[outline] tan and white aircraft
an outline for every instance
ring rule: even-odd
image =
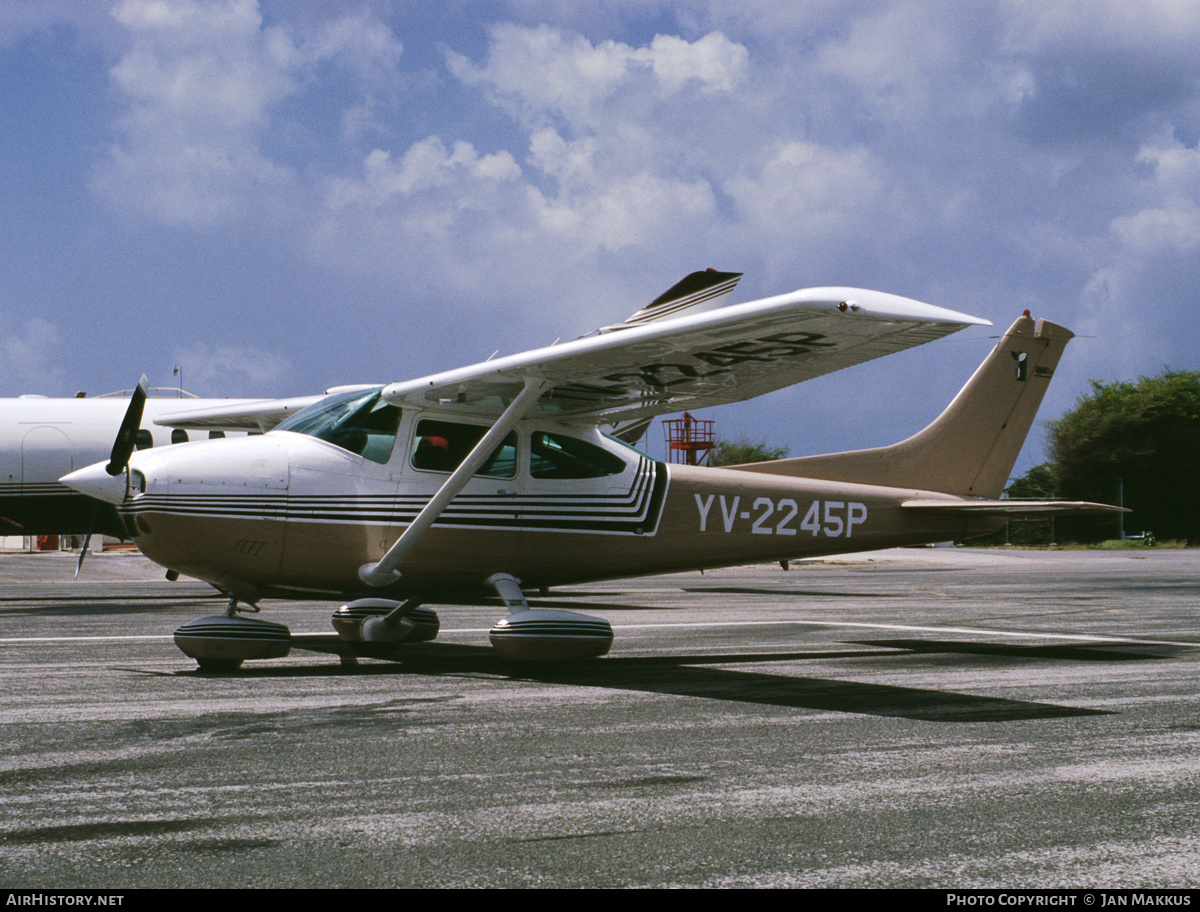
[[[227,614],[192,621],[176,630],[176,643],[203,668],[228,671],[246,659],[285,656],[292,646],[323,648],[279,625],[240,616],[239,603],[255,606],[266,597],[348,599],[333,615],[341,655],[400,657],[403,644],[436,636],[438,617],[423,604],[498,594],[511,612],[491,630],[491,642],[503,656],[528,660],[604,655],[612,643],[612,627],[601,618],[530,608],[522,591],[587,581],[962,539],[992,532],[1014,515],[1115,510],[1102,504],[998,500],[1071,332],[1049,321],[1020,316],[943,414],[917,435],[890,447],[718,469],[660,463],[600,429],[663,414],[739,401],[988,322],[891,294],[841,287],[807,289],[736,306],[718,307],[739,275],[696,272],[625,322],[569,342],[442,373],[330,396],[258,436],[136,452],[66,475],[64,485],[115,505],[142,552],[169,570],[207,581],[231,597]],[[178,428],[219,426],[226,419],[217,411],[157,418]]]

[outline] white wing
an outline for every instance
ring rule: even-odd
[[[399,406],[454,406],[484,414],[498,414],[523,388],[526,378],[549,381],[553,388],[543,394],[536,407],[541,414],[574,423],[604,424],[745,400],[840,369],[937,339],[970,325],[991,325],[989,321],[886,293],[851,288],[833,287],[810,289],[674,319],[659,320],[413,380],[390,384],[383,390],[384,399]]]
[[[170,412],[154,418],[154,423],[163,426],[192,430],[267,432],[290,416],[332,394],[357,390],[377,389],[378,384],[340,386],[330,389],[321,394],[281,399],[239,400],[216,406]]]

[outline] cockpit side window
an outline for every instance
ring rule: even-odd
[[[433,419],[422,419],[417,426],[411,457],[412,466],[425,471],[451,472],[458,467],[488,430],[486,427]],[[511,431],[498,446],[475,474],[483,477],[512,478],[516,475],[517,435]]]
[[[377,463],[384,464],[390,460],[400,422],[402,410],[382,400],[379,389],[353,392],[323,400],[298,413],[277,426],[276,430],[285,430],[309,435],[333,444]]]
[[[605,477],[622,473],[627,465],[619,456],[591,443],[576,438],[543,432],[535,432],[531,439],[531,477],[542,479],[579,479]]]

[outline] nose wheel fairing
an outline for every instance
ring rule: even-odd
[[[197,660],[201,670],[226,671],[236,670],[245,660],[287,657],[291,649],[291,633],[285,625],[234,615],[215,615],[200,618],[186,623],[175,631],[174,638],[177,647],[186,655]]]

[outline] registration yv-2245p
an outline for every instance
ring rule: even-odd
[[[732,533],[738,520],[752,522],[750,531],[754,534],[794,536],[802,532],[834,538],[841,537],[852,538],[854,527],[866,521],[869,512],[865,503],[853,502],[812,500],[799,520],[801,504],[791,497],[778,499],[762,496],[753,498],[752,510],[740,510],[743,497],[709,494],[706,498],[697,493],[695,497],[699,515],[699,532],[707,531],[709,517],[714,501],[719,497],[722,528],[725,533]]]

